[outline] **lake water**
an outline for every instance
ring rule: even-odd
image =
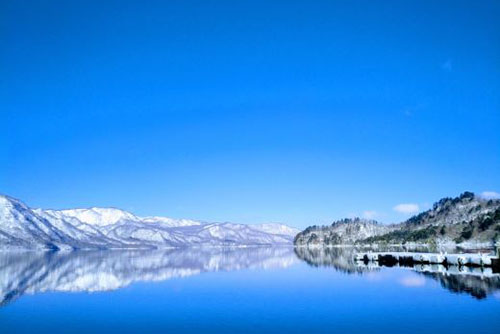
[[[286,248],[247,248],[243,249],[198,249],[159,251],[123,251],[56,253],[0,253],[0,333],[348,333],[498,333],[500,329],[500,276],[489,271],[447,271],[441,267],[388,268],[360,265],[352,261],[352,251],[343,249],[313,250]]]

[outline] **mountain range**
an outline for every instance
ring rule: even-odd
[[[500,199],[485,199],[470,192],[465,192],[456,198],[444,198],[435,203],[432,208],[397,224],[382,224],[376,221],[357,218],[350,218],[339,220],[328,226],[311,226],[302,231],[285,225],[276,223],[253,225],[226,223],[210,223],[186,219],[175,219],[164,217],[139,217],[129,212],[114,208],[96,208],[56,210],[32,209],[20,201],[8,196],[0,195],[0,249],[119,249],[174,248],[210,246],[220,247],[233,246],[289,245],[304,246],[365,245],[422,245],[461,245],[465,247],[489,247],[500,242]]]
[[[300,246],[362,245],[399,245],[403,244],[450,245],[461,245],[465,247],[489,247],[500,242],[500,199],[485,199],[470,192],[465,192],[455,198],[444,198],[435,203],[432,208],[410,218],[400,224],[383,225],[376,221],[357,218],[339,220],[328,226],[312,226],[297,234],[294,240],[295,245]]]
[[[272,223],[268,224],[252,225],[225,223],[208,223],[192,220],[161,217],[139,217],[129,212],[114,208],[97,208],[62,210],[54,210],[32,209],[20,201],[8,196],[0,195],[0,249],[104,249],[127,248],[171,248],[201,246],[243,246],[292,244],[293,238],[300,231],[282,224]]]

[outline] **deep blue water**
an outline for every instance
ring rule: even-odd
[[[357,266],[348,254],[340,252],[333,254],[315,253],[298,255],[291,249],[260,249],[226,250],[183,250],[163,252],[105,252],[0,254],[0,290],[2,303],[0,307],[0,333],[360,333],[465,333],[498,333],[500,326],[500,276],[490,273],[456,274],[422,273],[410,268],[369,268]]]

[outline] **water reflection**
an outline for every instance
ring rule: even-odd
[[[75,292],[82,291],[90,292],[112,290],[124,287],[136,281],[159,281],[179,277],[185,277],[205,272],[250,269],[284,268],[298,262],[292,248],[259,248],[227,249],[208,248],[204,249],[181,249],[157,251],[91,251],[69,252],[44,252],[0,253],[0,307],[26,294],[32,294],[40,292],[53,291]]]
[[[294,249],[298,258],[304,261],[308,264],[315,267],[325,266],[332,267],[339,271],[350,274],[363,273],[369,271],[378,270],[378,266],[358,266],[354,259],[354,255],[357,250],[353,248],[307,247],[298,247]]]
[[[50,291],[69,292],[93,292],[119,289],[138,281],[159,281],[195,275],[206,272],[252,269],[286,268],[302,261],[313,267],[330,267],[340,272],[350,275],[377,274],[382,273],[381,268],[374,262],[366,263],[354,261],[354,254],[357,250],[353,248],[259,248],[225,249],[210,248],[165,250],[161,251],[101,251],[59,252],[30,252],[16,253],[10,252],[0,253],[0,307],[24,295]],[[462,268],[454,267],[446,268],[441,265],[421,265],[412,267],[398,267],[397,270],[411,270],[421,276],[412,276],[401,283],[406,286],[416,286],[424,284],[427,278],[439,282],[442,287],[454,293],[466,293],[478,299],[500,294],[500,275],[492,272],[490,268]],[[315,276],[312,271],[303,277],[305,284]],[[383,271],[384,275],[397,273]]]
[[[451,274],[439,272],[421,272],[422,274],[439,282],[441,286],[455,293],[466,293],[478,299],[482,299],[500,290],[500,275],[497,274],[491,275],[486,274],[482,275],[477,275],[465,273],[455,274]]]
[[[396,265],[400,270],[412,270],[428,278],[438,281],[443,288],[455,293],[466,293],[478,299],[486,298],[488,295],[500,292],[500,274],[493,272],[491,268],[473,268],[452,266],[448,267],[441,265],[420,265],[400,267]],[[354,248],[313,248],[301,247],[294,250],[298,257],[310,265],[315,267],[322,266],[333,267],[335,270],[350,274],[360,274],[380,270],[382,267],[375,262],[360,262],[354,260],[354,254],[359,251]],[[408,282],[407,286],[420,284],[424,281],[413,278]]]

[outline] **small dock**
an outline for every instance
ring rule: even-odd
[[[416,264],[442,265],[446,267],[450,266],[467,267],[485,267],[492,268],[494,272],[500,272],[500,261],[498,257],[493,255],[478,253],[449,254],[445,253],[425,253],[403,252],[363,252],[355,254],[355,260],[363,262],[366,264],[372,262],[376,262],[380,265],[389,266],[393,266],[397,264],[400,266],[412,266]]]

